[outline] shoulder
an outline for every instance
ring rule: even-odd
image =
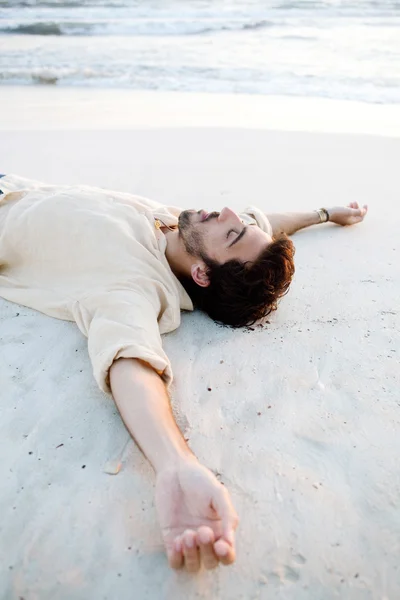
[[[242,219],[249,225],[254,224],[258,225],[261,229],[267,233],[272,236],[273,234],[272,227],[265,213],[258,208],[253,206],[248,206],[240,215]]]

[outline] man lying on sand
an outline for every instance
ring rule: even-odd
[[[52,186],[10,175],[0,177],[0,296],[57,318],[74,321],[87,339],[95,379],[102,390],[112,394],[125,425],[156,471],[156,507],[170,566],[196,572],[202,565],[209,570],[221,563],[227,565],[235,560],[234,534],[238,519],[227,490],[192,454],[173,419],[167,390],[172,378],[170,363],[162,348],[161,334],[174,330],[180,323],[180,309],[191,310],[195,304],[217,321],[236,327],[250,324],[276,309],[278,301],[287,291],[294,273],[294,246],[287,236],[305,227],[328,221],[341,225],[350,225],[363,221],[368,208],[356,204],[311,212],[265,215],[253,206],[239,215],[228,208],[209,213],[203,210],[183,210],[129,194],[83,186]]]

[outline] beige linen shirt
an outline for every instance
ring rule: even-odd
[[[161,335],[179,327],[181,310],[194,310],[187,292],[172,272],[165,255],[166,237],[156,225],[158,219],[171,228],[177,225],[181,208],[164,205],[140,196],[87,186],[67,186],[49,185],[12,175],[0,178],[0,258],[0,297],[18,303],[59,319],[75,321],[81,331],[88,339],[88,348],[95,379],[104,392],[110,392],[108,372],[113,361],[122,357],[140,358],[150,364],[169,384],[173,378],[170,363],[162,347]],[[248,224],[257,225],[272,235],[271,225],[263,213],[255,208],[250,208],[240,216]]]

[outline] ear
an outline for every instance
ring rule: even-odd
[[[207,266],[202,262],[200,263],[196,263],[191,266],[191,275],[196,284],[202,287],[208,287],[210,283],[207,272]]]

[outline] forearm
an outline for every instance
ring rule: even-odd
[[[266,214],[272,226],[274,236],[284,233],[290,235],[301,229],[321,223],[320,218],[316,211],[296,213],[295,212],[278,214]]]
[[[163,381],[151,367],[135,359],[120,359],[114,362],[110,370],[110,383],[115,402],[130,433],[156,470],[155,503],[170,566],[174,568],[185,566],[188,572],[196,572],[202,563],[208,570],[220,564],[231,564],[235,559],[235,549],[234,534],[238,520],[228,492],[210,471],[199,463],[188,447],[174,420]]]
[[[168,396],[163,382],[157,373],[149,366],[135,359],[121,359],[114,362],[110,370],[110,383],[114,399],[126,427],[154,468],[158,472],[170,466],[177,465],[181,462],[190,459],[195,460],[175,422],[171,410]]]

